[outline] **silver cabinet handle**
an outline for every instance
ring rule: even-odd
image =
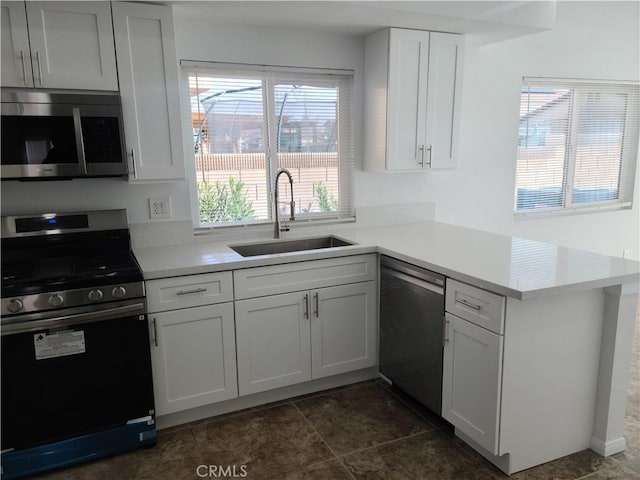
[[[468,301],[461,299],[456,299],[456,303],[459,303],[465,306],[473,309],[478,311],[481,310],[481,306],[470,303]]]
[[[319,295],[317,291],[315,294],[314,292],[315,305],[315,307],[314,314],[317,319],[319,316]]]
[[[21,49],[20,54],[20,56],[22,69],[23,77],[23,81],[26,86],[28,86],[25,61],[24,54],[24,53]]]
[[[177,296],[182,295],[192,294],[206,292],[207,290],[207,288],[197,288],[197,289],[181,291],[176,292],[176,294]]]
[[[133,148],[131,150],[132,164],[133,170],[133,174],[134,178],[137,178],[137,174],[135,158],[135,152]]]
[[[154,337],[154,344],[157,348],[158,346],[157,328],[156,326],[156,319],[157,318],[153,317],[152,322]]]
[[[450,322],[450,321],[445,319],[444,323],[443,342],[443,346],[444,346],[449,342],[449,338],[447,338],[448,326]]]
[[[41,87],[43,84],[43,79],[42,74],[41,63],[40,58],[39,51],[36,51],[36,58],[38,66],[39,78],[39,83]]]
[[[429,145],[427,149],[429,153],[428,168],[431,168],[432,166],[432,149],[433,151],[432,145]]]
[[[303,303],[304,301],[304,310],[303,315],[304,313],[304,318],[307,319],[309,318],[309,303],[308,305],[309,299],[309,295],[305,293]]]
[[[423,145],[419,145],[417,150],[421,152],[421,157],[419,163],[420,167],[423,168],[424,168],[424,154],[425,146]]]

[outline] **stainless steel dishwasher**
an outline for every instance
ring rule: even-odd
[[[444,296],[445,277],[441,275],[386,256],[381,256],[380,333],[380,372],[397,387],[436,413],[441,414],[442,389],[443,329],[445,303]]]

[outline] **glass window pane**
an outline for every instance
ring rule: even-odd
[[[296,206],[296,215],[335,212],[339,211],[339,176],[338,119],[338,86],[317,86],[293,83],[279,83],[274,88],[275,100],[277,155],[278,168],[287,168],[294,178],[294,191]],[[283,180],[280,186],[279,210],[284,216],[288,215],[290,192],[288,183]]]
[[[573,188],[573,203],[579,203],[615,200],[619,198],[619,186],[624,128],[627,105],[627,95],[612,93],[586,93],[580,96],[579,107],[580,117],[576,145],[576,158]]]
[[[550,87],[537,88],[523,87],[521,95],[520,118],[516,180],[515,211],[555,208],[564,206],[563,191],[567,139],[569,134],[569,116],[572,92],[568,89],[558,89]]]
[[[201,223],[260,220],[269,219],[268,206],[266,154],[266,145],[263,80],[256,78],[217,77],[200,74],[189,76],[195,159]]]

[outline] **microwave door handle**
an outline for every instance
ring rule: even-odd
[[[72,108],[74,124],[76,140],[76,145],[77,153],[79,161],[80,174],[86,176],[87,174],[87,164],[85,154],[80,111],[81,110],[77,107]]]

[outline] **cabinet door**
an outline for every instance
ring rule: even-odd
[[[34,79],[36,88],[88,89],[93,90],[118,90],[110,3],[106,2],[27,2],[27,13]]]
[[[429,57],[429,32],[413,30],[391,29],[389,41],[388,113],[387,122],[387,171],[420,170],[424,167],[425,153],[424,149],[425,145],[428,61]]]
[[[373,366],[377,363],[377,349],[376,282],[361,283],[320,289],[311,292],[311,328],[312,378],[319,378]]]
[[[311,379],[310,337],[308,292],[298,292],[253,299],[235,301],[239,394],[245,395],[302,382]]]
[[[1,17],[1,81],[2,87],[33,87],[33,82],[25,5],[24,2],[4,2],[0,3]]]
[[[216,305],[179,310],[150,315],[152,346],[152,361],[157,414],[162,415],[237,397],[237,383],[233,304],[229,302]]]
[[[456,166],[462,83],[463,36],[459,35],[432,32],[430,38],[428,80],[428,95],[426,107],[426,133],[425,164],[431,168],[452,168]]]
[[[448,313],[447,312],[443,375],[442,416],[457,428],[492,453],[498,454],[503,344],[503,337]]]
[[[175,48],[172,9],[167,6],[113,2],[114,31],[127,150],[133,164],[131,180],[160,180],[182,178],[184,174],[184,156],[181,131],[180,100],[178,81],[178,66]]]

